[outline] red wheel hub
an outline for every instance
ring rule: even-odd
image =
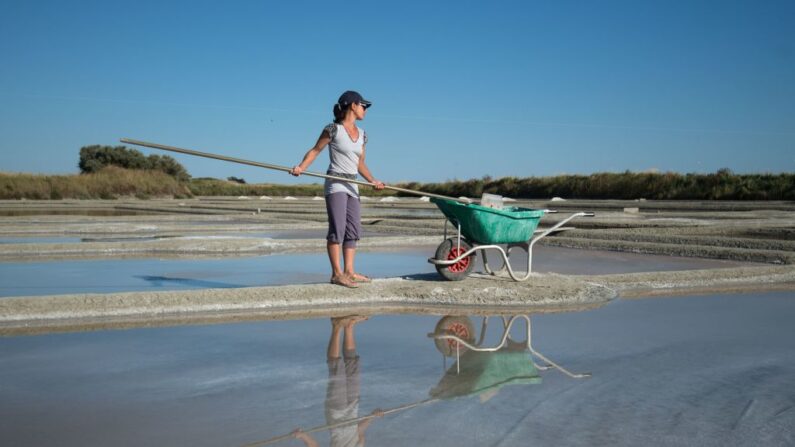
[[[468,340],[470,336],[469,331],[466,325],[459,323],[454,323],[447,327],[447,331],[450,335],[454,335],[463,340]],[[458,341],[451,339],[446,339],[448,346],[451,350],[455,350],[458,347],[459,343]]]
[[[465,257],[456,263],[448,266],[447,268],[452,272],[456,273],[463,272],[469,267],[470,257]],[[453,260],[457,258],[466,251],[464,248],[458,249],[460,248],[453,247],[448,254],[447,260]]]

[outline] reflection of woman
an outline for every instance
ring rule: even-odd
[[[330,425],[357,418],[360,392],[359,357],[356,352],[354,333],[354,328],[357,323],[368,318],[361,316],[349,316],[338,318],[332,318],[332,329],[327,352],[329,375],[325,405],[326,421]],[[373,418],[369,418],[356,424],[343,425],[330,430],[331,447],[344,447],[365,446],[365,432]],[[307,446],[314,447],[319,444],[307,433],[297,430],[293,433],[297,439],[301,439]],[[383,411],[375,410],[372,415],[379,417],[383,416]],[[345,333],[342,339],[342,349],[340,345],[341,333]]]
[[[306,170],[325,147],[329,147],[330,163],[327,174],[354,180],[359,173],[377,189],[384,189],[384,184],[373,177],[365,163],[365,148],[367,141],[367,134],[356,125],[356,121],[363,120],[371,103],[354,91],[345,91],[333,108],[334,122],[325,127],[313,148],[306,153],[300,164],[292,168],[291,174],[297,176]],[[361,233],[360,214],[360,201],[358,187],[351,183],[327,179],[324,190],[329,223],[329,230],[327,236],[327,250],[332,269],[331,283],[354,288],[357,282],[369,282],[369,278],[355,271],[354,266],[355,249]],[[344,261],[344,271],[340,265],[340,244]]]

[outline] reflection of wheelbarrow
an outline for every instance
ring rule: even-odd
[[[432,398],[447,399],[472,395],[478,395],[491,397],[502,387],[506,385],[541,384],[541,378],[536,367],[524,352],[509,350],[505,347],[493,352],[475,351],[469,351],[462,355],[456,366],[449,369],[436,386],[429,393]]]
[[[493,348],[483,348],[474,346],[475,332],[471,319],[464,317],[447,316],[442,318],[436,326],[435,332],[427,335],[435,339],[437,348],[446,357],[456,356],[456,364],[448,370],[445,365],[445,373],[436,386],[431,389],[427,399],[406,404],[380,411],[384,416],[439,401],[474,395],[490,397],[505,385],[538,384],[542,382],[538,371],[554,367],[574,378],[590,377],[590,374],[573,374],[553,363],[534,350],[530,343],[530,317],[522,315],[507,318],[502,319],[504,331],[501,342]],[[354,424],[377,417],[374,413],[302,430],[308,434]],[[527,321],[527,340],[519,342],[510,339],[509,333],[514,322],[522,318]],[[265,440],[247,444],[243,447],[261,447],[294,438],[293,432]],[[486,331],[488,318],[484,316],[478,345],[482,344]],[[549,365],[539,366],[527,355],[528,351],[545,361]]]
[[[511,207],[496,209],[474,204],[465,204],[451,200],[431,198],[446,217],[444,240],[438,247],[434,257],[427,260],[434,265],[441,276],[448,280],[462,280],[469,274],[474,266],[476,251],[482,251],[484,269],[490,274],[496,274],[505,269],[514,281],[524,281],[530,277],[532,265],[532,248],[539,240],[557,231],[572,219],[585,216],[592,217],[594,213],[578,212],[568,217],[547,230],[536,231],[540,219],[545,214],[554,211]],[[528,261],[526,273],[522,277],[514,273],[509,261],[510,250],[517,247],[527,251]],[[485,250],[491,248],[498,250],[504,261],[503,268],[493,272],[488,263]],[[447,238],[447,220],[457,228],[457,237]],[[507,251],[501,247],[496,244],[507,244]]]
[[[532,344],[530,316],[525,315],[518,315],[508,318],[502,316],[503,334],[499,343],[493,347],[482,347],[488,323],[488,317],[483,317],[479,341],[475,343],[476,336],[473,323],[468,317],[454,316],[443,317],[437,324],[433,333],[427,335],[435,340],[437,349],[442,353],[446,363],[446,357],[456,357],[456,371],[461,370],[465,358],[472,353],[495,352],[502,352],[519,353],[530,361],[532,367],[542,370],[554,368],[573,378],[580,378],[591,377],[590,373],[573,373],[553,362],[534,349]],[[526,340],[522,341],[511,340],[510,333],[513,324],[520,319],[524,319],[526,323]],[[547,363],[540,366],[533,361],[533,355]]]
[[[468,351],[460,356],[460,360],[444,374],[436,386],[430,389],[428,398],[380,411],[383,415],[387,415],[405,411],[422,405],[469,396],[479,395],[483,401],[493,396],[502,386],[510,385],[541,384],[541,378],[536,367],[524,352],[506,347],[492,352],[482,351]],[[355,424],[377,417],[374,413],[320,426],[304,429],[303,432],[309,434]],[[261,447],[294,438],[293,432],[265,440],[247,444],[243,447]]]

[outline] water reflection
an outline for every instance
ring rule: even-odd
[[[242,284],[227,283],[215,281],[210,281],[193,278],[170,277],[159,275],[133,275],[134,278],[138,278],[147,281],[153,288],[164,288],[170,285],[177,284],[195,288],[239,288],[246,286]]]
[[[532,344],[532,328],[530,315],[497,316],[501,324],[502,334],[496,344],[487,347],[484,342],[491,317],[482,317],[479,336],[470,317],[447,315],[438,320],[433,332],[427,334],[443,357],[443,375],[435,386],[430,389],[426,399],[383,410],[379,408],[364,416],[359,416],[360,388],[360,362],[356,347],[355,326],[369,317],[353,315],[331,319],[331,333],[327,350],[328,376],[325,404],[325,425],[304,430],[300,428],[282,436],[246,445],[250,447],[269,445],[292,438],[300,440],[308,447],[320,446],[313,434],[328,430],[330,447],[365,446],[367,429],[375,419],[439,401],[475,396],[484,403],[496,396],[503,387],[509,385],[539,385],[542,381],[540,371],[555,369],[572,378],[579,379],[590,377],[591,373],[574,373],[554,362],[536,350]],[[523,329],[519,341],[511,334]],[[447,358],[455,359],[454,365],[447,368]]]
[[[326,389],[325,410],[326,425],[304,431],[300,427],[289,434],[268,440],[247,445],[249,447],[272,444],[285,439],[294,438],[302,441],[307,447],[315,447],[319,445],[312,433],[328,430],[330,437],[330,445],[334,447],[353,446],[364,446],[366,441],[365,433],[374,418],[382,418],[385,413],[379,409],[375,409],[367,416],[359,417],[360,388],[360,358],[356,349],[355,328],[357,324],[368,319],[368,317],[359,315],[331,318],[331,330],[327,350],[328,380]]]
[[[354,333],[356,324],[368,318],[363,316],[350,316],[331,319],[332,327],[327,353],[328,372],[329,374],[325,404],[325,416],[329,429],[332,446],[353,446],[365,444],[365,433],[373,418],[358,419],[360,395],[360,366]],[[314,438],[298,429],[293,433],[295,437],[303,441],[308,446],[313,447],[318,445]],[[383,417],[383,412],[378,410],[374,410],[372,416]],[[342,343],[340,343],[340,333],[343,333]]]
[[[354,326],[361,381],[357,418],[369,417],[375,408],[384,408],[385,417],[373,419],[366,431],[367,446],[433,445],[446,446],[600,445],[631,446],[649,444],[686,445],[792,445],[795,434],[795,328],[795,301],[791,292],[614,301],[596,310],[539,314],[530,308],[512,313],[531,313],[533,349],[573,372],[593,371],[593,378],[575,380],[556,370],[535,370],[542,383],[509,382],[489,401],[489,390],[448,399],[433,398],[430,391],[468,370],[467,360],[462,360],[460,373],[454,367],[456,356],[443,356],[427,333],[436,332],[440,307],[418,309],[412,314],[376,314]],[[288,435],[278,446],[304,446],[290,431],[327,425],[324,403],[328,386],[327,349],[332,327],[328,317],[286,315],[284,321],[254,321],[0,338],[0,446],[238,446],[280,435]],[[500,316],[489,318],[486,336],[481,340],[481,315],[503,315],[507,310],[451,308],[443,313],[474,314],[470,342],[481,347],[499,346],[504,332]],[[509,341],[524,342],[526,322],[517,318]],[[329,446],[329,430],[310,433],[321,446]],[[358,311],[337,309],[335,315],[380,312],[362,305]],[[537,365],[546,365],[545,360],[532,356]]]
[[[455,368],[456,374],[460,374],[462,370],[481,371],[490,364],[503,366],[493,366],[497,369],[505,367],[509,370],[517,372],[521,370],[508,366],[513,364],[528,363],[522,374],[516,375],[516,379],[532,377],[533,371],[554,368],[573,378],[581,378],[590,377],[590,373],[573,373],[553,362],[532,347],[532,328],[530,315],[515,315],[510,317],[501,317],[503,333],[498,344],[491,347],[484,347],[483,343],[488,325],[489,317],[482,317],[480,340],[474,344],[475,335],[474,326],[470,318],[457,316],[446,316],[437,323],[434,333],[427,335],[436,341],[436,347],[446,358],[455,356],[456,360]],[[522,342],[511,339],[511,330],[517,321],[526,321],[526,338]],[[542,365],[536,364],[532,357],[542,360],[546,363]]]

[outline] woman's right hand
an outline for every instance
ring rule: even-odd
[[[290,174],[294,176],[300,176],[303,171],[305,171],[299,166],[301,165],[296,165],[291,169]]]

